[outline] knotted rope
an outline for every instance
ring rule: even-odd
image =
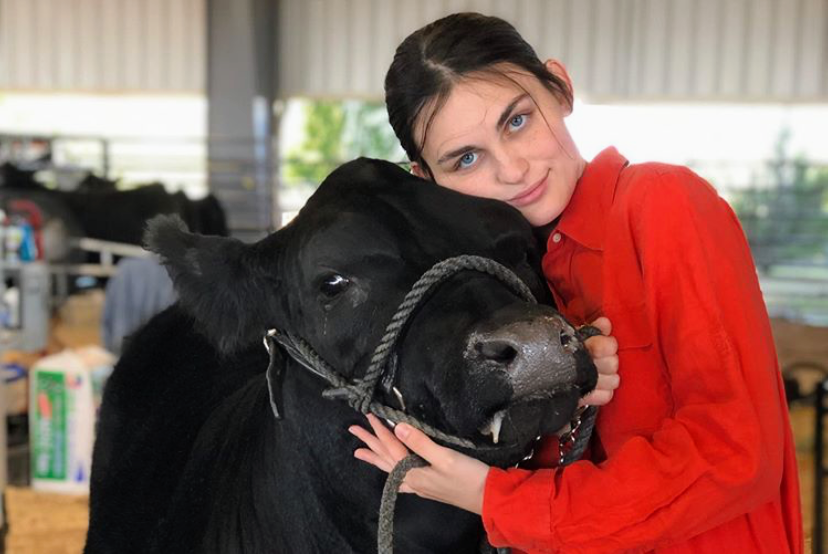
[[[493,260],[477,256],[465,255],[440,261],[420,277],[402,301],[374,351],[364,376],[351,382],[337,372],[304,340],[291,334],[274,329],[269,330],[263,342],[271,357],[266,376],[271,408],[277,420],[282,417],[275,383],[281,368],[276,356],[276,344],[281,345],[290,356],[303,366],[332,385],[322,393],[325,398],[346,400],[351,407],[364,414],[371,413],[394,423],[404,422],[420,430],[432,438],[447,444],[481,451],[494,449],[494,445],[479,445],[470,440],[448,434],[424,423],[405,413],[375,401],[374,394],[377,384],[389,367],[389,361],[400,334],[418,305],[437,285],[463,270],[472,270],[488,274],[498,279],[527,303],[536,304],[537,300],[523,281],[511,270]],[[413,453],[396,466],[387,479],[381,503],[378,537],[378,549],[381,554],[390,554],[393,550],[393,515],[398,489],[407,471],[427,464]],[[573,424],[572,444],[565,458],[571,461],[581,454],[588,441],[593,424],[584,427],[579,418],[578,428]],[[590,415],[594,418],[594,408]]]
[[[527,303],[537,304],[537,300],[523,281],[511,270],[493,260],[477,256],[466,255],[446,259],[436,264],[420,277],[398,307],[373,353],[363,378],[350,382],[333,369],[326,361],[322,359],[306,341],[289,333],[271,329],[265,339],[265,345],[271,354],[271,365],[268,369],[269,374],[275,371],[270,340],[277,342],[298,362],[333,385],[322,393],[325,398],[346,400],[351,407],[364,414],[371,413],[394,422],[405,422],[422,431],[431,437],[445,443],[466,448],[485,449],[490,447],[478,445],[469,440],[447,434],[422,422],[400,411],[375,401],[374,392],[378,382],[386,370],[390,356],[402,330],[418,305],[437,285],[463,270],[472,270],[492,275],[506,285]],[[279,409],[273,400],[275,396],[272,376],[267,376],[272,408],[276,417],[280,418]]]

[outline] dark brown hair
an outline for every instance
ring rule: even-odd
[[[532,48],[510,23],[496,17],[469,12],[450,15],[424,26],[407,37],[398,47],[385,79],[385,100],[391,126],[411,161],[419,163],[428,175],[432,172],[422,157],[422,147],[431,120],[448,98],[454,85],[462,79],[487,73],[505,75],[503,65],[509,65],[533,75],[551,92],[571,108],[573,100],[568,84],[548,70]],[[429,121],[423,125],[424,134],[420,145],[415,139],[414,126],[426,105],[431,107]]]

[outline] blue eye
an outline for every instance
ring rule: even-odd
[[[516,130],[520,128],[525,125],[527,119],[526,115],[521,114],[513,116],[510,120],[509,123],[510,130]]]
[[[457,167],[463,169],[468,168],[477,161],[478,154],[474,152],[467,152],[460,157],[458,161]]]

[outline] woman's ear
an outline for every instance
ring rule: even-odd
[[[548,71],[563,81],[566,85],[572,98],[574,98],[574,90],[571,79],[563,63],[558,60],[550,58],[546,60],[545,65]],[[572,111],[572,105],[564,106],[566,110],[566,115],[570,115]]]
[[[428,177],[422,166],[417,162],[411,162],[410,167],[410,173],[422,179],[428,179]]]

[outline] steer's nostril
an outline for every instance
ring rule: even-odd
[[[478,353],[484,358],[505,365],[507,365],[515,359],[518,353],[516,349],[507,342],[500,340],[479,341],[475,346]]]

